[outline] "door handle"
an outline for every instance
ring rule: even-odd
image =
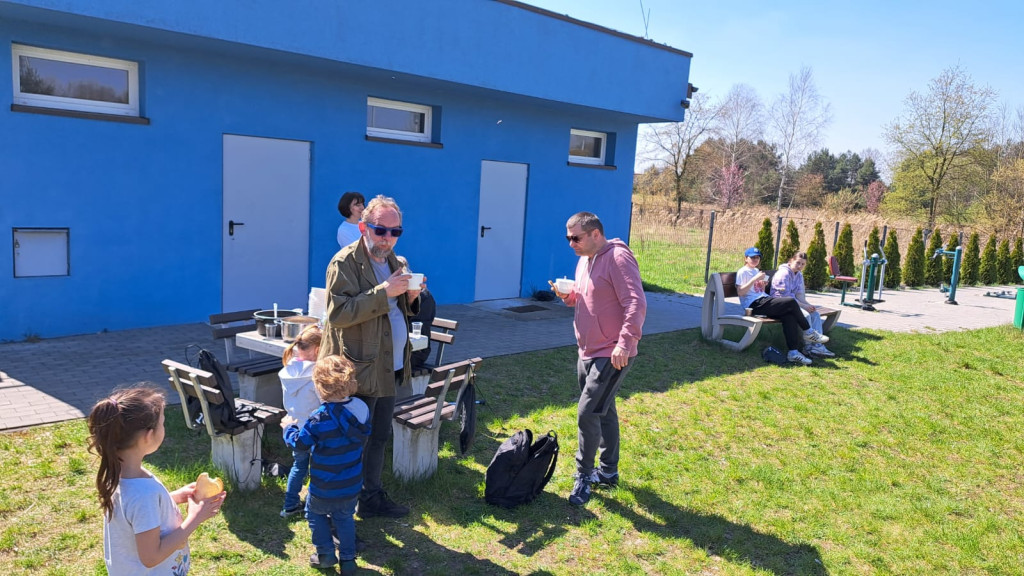
[[[482,238],[483,238],[486,230],[490,230],[491,228],[492,227],[482,226],[481,225],[480,236]]]
[[[232,220],[229,220],[229,236],[233,236],[234,234],[234,230],[235,226],[242,226],[245,224],[241,222],[236,222]]]

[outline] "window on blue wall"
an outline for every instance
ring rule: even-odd
[[[367,101],[367,135],[386,138],[424,142],[431,142],[432,107],[403,102],[379,99],[370,97]]]
[[[571,129],[569,153],[569,163],[577,163],[601,165],[605,164],[606,148],[608,138],[606,133],[575,129]]]
[[[139,116],[139,101],[138,64],[134,62],[62,51],[12,44],[14,103],[29,106],[131,116]]]

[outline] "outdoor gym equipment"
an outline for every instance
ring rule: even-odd
[[[839,281],[842,285],[841,305],[860,308],[866,311],[875,311],[873,304],[883,302],[881,298],[882,292],[882,280],[884,276],[887,260],[883,252],[881,256],[876,253],[867,256],[867,242],[865,242],[863,254],[862,271],[859,289],[859,297],[853,302],[846,302],[846,285],[856,281],[855,277],[840,276],[838,262],[833,255],[829,260],[829,265],[833,280]],[[875,298],[875,277],[879,279],[877,288],[879,292]]]
[[[941,248],[937,249],[933,255],[933,259],[941,256],[953,259],[953,263],[952,274],[948,290],[948,297],[944,302],[947,304],[957,305],[955,298],[956,289],[959,281],[960,267],[963,249],[962,246],[957,246],[954,251],[945,250]],[[945,291],[945,287],[941,287],[939,291]]]

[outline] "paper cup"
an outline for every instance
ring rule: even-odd
[[[422,290],[423,277],[423,273],[410,273],[411,277],[408,282],[408,290]]]
[[[557,291],[562,294],[566,294],[570,293],[573,289],[574,285],[574,281],[566,278],[556,279],[555,283]]]

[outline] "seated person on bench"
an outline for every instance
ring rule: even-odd
[[[770,295],[777,298],[786,297],[794,298],[812,329],[822,334],[822,319],[816,308],[806,300],[804,278],[801,271],[806,267],[808,260],[807,252],[798,252],[785,264],[781,265],[772,277]],[[806,356],[812,355],[829,358],[836,356],[821,343],[813,343],[808,341],[804,343],[802,353]]]
[[[777,320],[783,324],[783,330],[788,350],[787,358],[789,362],[807,365],[813,362],[799,351],[802,345],[801,330],[804,340],[814,343],[823,343],[828,341],[828,337],[811,328],[795,299],[787,297],[777,298],[768,296],[765,291],[768,276],[758,268],[762,254],[758,248],[752,247],[745,251],[745,265],[737,271],[735,280],[742,307],[752,309],[752,314]]]

